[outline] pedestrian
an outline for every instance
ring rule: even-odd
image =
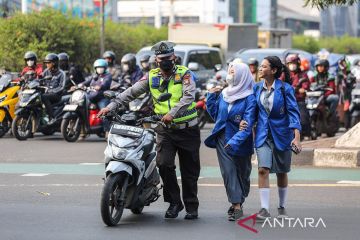
[[[259,71],[259,76],[264,80],[256,84],[254,88],[254,92],[257,103],[257,113],[255,136],[255,145],[258,162],[258,179],[261,208],[257,215],[257,219],[262,221],[270,217],[269,206],[270,199],[269,174],[276,173],[279,199],[278,214],[279,218],[287,217],[286,204],[288,189],[288,177],[287,173],[290,171],[292,152],[292,147],[297,153],[301,151],[300,136],[301,127],[300,120],[300,115],[293,87],[289,84],[290,80],[289,70],[281,61],[277,56],[268,56],[262,62]],[[285,75],[285,82],[278,79],[283,72]],[[241,130],[248,125],[245,121],[240,124]]]
[[[178,152],[182,187],[182,198],[185,205],[186,211],[185,219],[191,220],[198,218],[198,209],[199,203],[197,195],[198,189],[197,183],[200,172],[200,162],[199,158],[200,140],[200,131],[198,125],[195,97],[196,90],[195,83],[190,70],[183,66],[175,64],[174,43],[163,41],[154,45],[151,50],[155,52],[156,57],[156,61],[159,68],[153,69],[139,81],[125,91],[118,95],[115,101],[99,112],[99,115],[103,115],[112,110],[116,109],[119,104],[125,104],[144,93],[150,91],[153,99],[154,109],[155,114],[162,116],[161,120],[166,126],[159,125],[156,129],[157,135],[157,164],[164,186],[163,193],[164,197],[164,201],[170,203],[170,205],[165,214],[165,218],[176,218],[179,212],[183,210],[184,206],[181,200],[179,187],[176,174],[175,156]],[[165,102],[159,102],[157,99],[164,93],[172,93],[171,99]]]
[[[234,221],[243,217],[243,205],[250,189],[251,157],[253,153],[253,144],[252,127],[255,120],[256,101],[253,92],[254,80],[248,66],[243,63],[230,63],[226,80],[228,86],[220,93],[220,88],[210,88],[207,98],[206,106],[209,113],[215,122],[215,126],[210,136],[205,140],[205,144],[211,148],[216,148],[219,164],[225,187],[228,199],[231,205],[227,213],[228,221]],[[240,120],[244,120],[249,123],[245,130],[239,131]]]

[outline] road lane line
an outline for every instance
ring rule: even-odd
[[[49,175],[48,173],[27,173],[29,174],[24,174],[20,176],[29,177],[41,177]]]
[[[103,163],[81,163],[78,165],[84,165],[93,166],[105,164]]]
[[[0,187],[101,187],[104,185],[102,184],[73,184],[69,183],[69,184],[58,183],[56,184],[0,184]],[[289,184],[289,187],[325,187],[329,188],[334,187],[340,188],[345,187],[360,187],[360,185],[348,184],[318,184],[314,183],[316,184]],[[222,184],[217,184],[201,183],[197,185],[200,187],[224,187],[224,185]],[[258,187],[258,185],[256,184],[251,184],[251,187]],[[274,184],[269,185],[272,187],[276,187],[278,185]]]
[[[337,184],[347,184],[360,185],[360,181],[355,181],[341,180],[343,181],[338,181]]]

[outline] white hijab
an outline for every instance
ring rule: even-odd
[[[230,68],[234,68],[234,82],[233,86],[229,86],[225,88],[222,92],[225,101],[231,104],[236,101],[236,100],[245,98],[253,93],[254,80],[249,68],[247,64],[241,63],[230,63],[228,73],[230,69]]]

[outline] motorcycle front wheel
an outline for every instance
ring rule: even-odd
[[[6,116],[3,120],[3,122],[0,122],[0,138],[1,138],[9,131],[11,124],[9,120],[8,120]]]
[[[32,132],[32,127],[31,116],[29,115],[27,116],[16,116],[13,121],[12,124],[12,132],[17,139],[21,141],[26,140],[31,136]]]
[[[67,142],[73,142],[77,141],[80,135],[81,131],[81,127],[80,118],[78,117],[76,118],[72,118],[68,119],[68,118],[62,120],[61,125],[61,132],[64,138]]]
[[[125,195],[127,187],[128,174],[124,172],[119,173],[110,175],[106,180],[105,184],[104,184],[101,196],[101,201],[100,206],[102,219],[105,224],[109,226],[116,226],[120,220],[122,216],[125,205]]]

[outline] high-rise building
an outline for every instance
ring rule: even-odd
[[[118,0],[118,17],[120,22],[132,24],[142,23],[141,22],[157,26],[166,25],[169,23],[179,22],[190,23],[233,23],[233,18],[229,16],[229,0]]]
[[[50,7],[58,10],[64,13],[70,13],[74,16],[81,17],[94,17],[99,15],[100,9],[100,0],[41,0],[21,0],[21,9],[23,13],[26,13],[34,11],[39,11],[45,8]],[[115,21],[117,20],[117,11],[116,13],[117,0],[106,0],[105,9],[105,17],[110,18]]]
[[[358,37],[360,36],[360,13],[359,15],[360,8],[360,4],[355,4],[352,6],[334,6],[324,10],[321,13],[321,19],[320,30],[322,36],[341,36],[346,35]]]
[[[229,3],[229,13],[235,23],[257,23],[257,0],[230,0]]]

